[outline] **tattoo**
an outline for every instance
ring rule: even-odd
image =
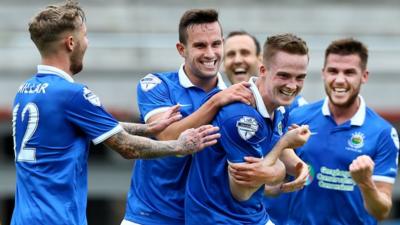
[[[127,132],[132,135],[145,136],[150,136],[147,124],[133,123],[120,122],[120,123]]]
[[[137,136],[129,135],[125,130],[114,135],[105,141],[104,143],[109,147],[121,154],[124,158],[129,159],[135,159],[142,158],[147,159],[160,157],[165,156],[169,156],[178,154],[177,149],[177,141],[156,141],[148,138]]]

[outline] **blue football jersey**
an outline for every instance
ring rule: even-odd
[[[308,184],[303,189],[291,194],[288,214],[289,216],[288,224],[305,224],[309,225],[330,224],[335,225],[344,224],[361,225],[378,223],[364,208],[362,196],[360,190],[353,180],[349,172],[349,166],[356,157],[363,155],[369,155],[375,163],[372,180],[394,184],[397,173],[397,157],[399,146],[399,140],[396,130],[387,122],[365,105],[364,101],[360,95],[361,104],[356,114],[347,122],[337,125],[330,114],[327,99],[293,110],[289,118],[289,123],[308,124],[313,135],[309,138],[307,143],[296,151],[300,158],[309,165],[310,173]]]
[[[16,175],[15,208],[13,214],[11,224],[15,225],[30,224],[34,225],[39,224],[61,224],[82,225],[86,224],[87,181],[87,160],[90,141],[97,145],[123,129],[118,122],[102,108],[99,98],[83,85],[75,83],[68,74],[54,67],[39,65],[37,74],[20,86],[13,105],[13,129]]]
[[[271,120],[260,95],[257,89],[253,83],[251,88],[256,99],[257,109],[242,103],[234,103],[226,106],[221,109],[214,120],[212,125],[220,127],[221,137],[217,144],[195,154],[192,163],[187,184],[185,203],[185,212],[186,224],[190,225],[201,224],[265,224],[270,220],[263,204],[263,186],[258,190],[246,201],[241,202],[234,199],[230,191],[229,182],[229,176],[227,171],[228,161],[235,163],[244,162],[244,156],[264,157],[271,150],[277,137],[283,133],[282,129],[282,121],[283,117],[280,110],[275,110],[273,120]],[[274,130],[275,126],[280,128]]]
[[[270,197],[272,196],[265,196],[264,201],[265,206],[268,213],[272,222],[278,225],[282,224],[286,224],[286,222],[288,215],[287,210],[289,206],[290,197],[290,193],[283,193],[278,196]],[[302,96],[298,95],[296,97],[290,106],[286,107],[285,106],[286,113],[284,114],[286,119],[288,118],[290,111],[298,107],[308,104],[308,102]],[[284,131],[288,130],[285,126]],[[286,125],[290,125],[292,124],[288,124]]]
[[[191,161],[191,156],[178,156],[164,157],[159,159],[145,160],[137,160],[134,166],[124,219],[130,221],[141,224],[184,224],[184,206],[185,186]],[[170,107],[177,104],[181,105],[181,113],[183,117],[188,116],[200,107],[208,93],[197,87],[192,84],[185,73],[182,66],[179,71],[173,72],[149,74],[140,80],[137,90],[138,101],[141,119],[145,121],[153,115],[164,111]],[[214,90],[227,88],[222,80],[220,75],[218,75],[218,85]]]

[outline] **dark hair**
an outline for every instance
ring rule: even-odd
[[[292,54],[305,55],[309,56],[308,55],[308,48],[306,42],[302,39],[293,34],[289,33],[284,33],[286,34],[281,34],[275,35],[268,37],[263,47],[263,63],[267,66],[272,57],[279,51],[281,51]]]
[[[355,54],[359,56],[360,58],[360,65],[361,69],[365,70],[367,66],[368,56],[368,50],[366,46],[361,42],[353,38],[345,38],[343,39],[339,39],[332,42],[327,48],[325,52],[325,59],[324,66],[325,68],[327,57],[331,54],[335,54],[342,55],[342,56]]]
[[[67,31],[73,31],[78,29],[86,20],[85,14],[83,10],[79,6],[77,2],[72,0],[67,0],[64,4],[60,5],[49,5],[35,16],[31,20],[29,24],[29,30],[31,38],[41,53],[48,51],[51,47],[52,42],[59,40],[61,34]]]
[[[187,28],[193,25],[208,23],[218,22],[219,24],[218,17],[218,13],[216,10],[212,9],[190,9],[192,10],[187,10],[182,16],[180,20],[179,27],[179,41],[184,44],[186,44],[188,36],[187,32]],[[220,25],[221,33],[222,36],[222,29]]]
[[[236,36],[245,35],[251,37],[255,45],[256,49],[256,54],[257,56],[260,55],[261,51],[260,43],[259,42],[256,38],[256,37],[252,35],[245,31],[234,31],[230,32],[227,36],[225,40],[226,40],[232,37]]]

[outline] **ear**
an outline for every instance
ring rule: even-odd
[[[321,76],[322,80],[325,80],[325,68],[324,66],[321,70]]]
[[[368,70],[364,70],[362,76],[361,81],[363,84],[367,82],[368,80],[369,75],[369,71]]]
[[[73,50],[75,46],[75,42],[73,36],[71,35],[72,36],[67,36],[64,41],[66,48],[68,51],[72,51]]]
[[[185,45],[179,42],[176,44],[176,48],[179,54],[183,57],[185,57]]]
[[[260,64],[259,69],[259,76],[261,77],[262,76],[266,76],[267,72],[267,69],[265,65],[264,64]]]

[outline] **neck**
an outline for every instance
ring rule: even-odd
[[[267,93],[268,93],[264,86],[261,78],[257,78],[255,82],[255,84],[261,96],[271,120],[273,120],[274,116],[274,112],[278,107],[278,106],[274,104],[271,98]]]
[[[329,104],[328,105],[332,116],[335,121],[338,125],[342,124],[349,120],[356,114],[358,110],[360,105],[360,101],[359,97],[349,106],[341,106],[333,105],[329,100]]]
[[[193,75],[184,68],[184,70],[190,81],[197,87],[202,89],[206,92],[210,91],[211,90],[217,86],[218,80],[218,76],[216,75],[212,77],[203,77],[199,78],[199,77]]]
[[[54,56],[50,56],[52,57],[42,57],[42,59],[41,63],[44,65],[52,66],[62,70],[69,74],[69,75],[73,76],[72,71],[71,73],[69,64],[70,66],[69,60],[64,57]]]

